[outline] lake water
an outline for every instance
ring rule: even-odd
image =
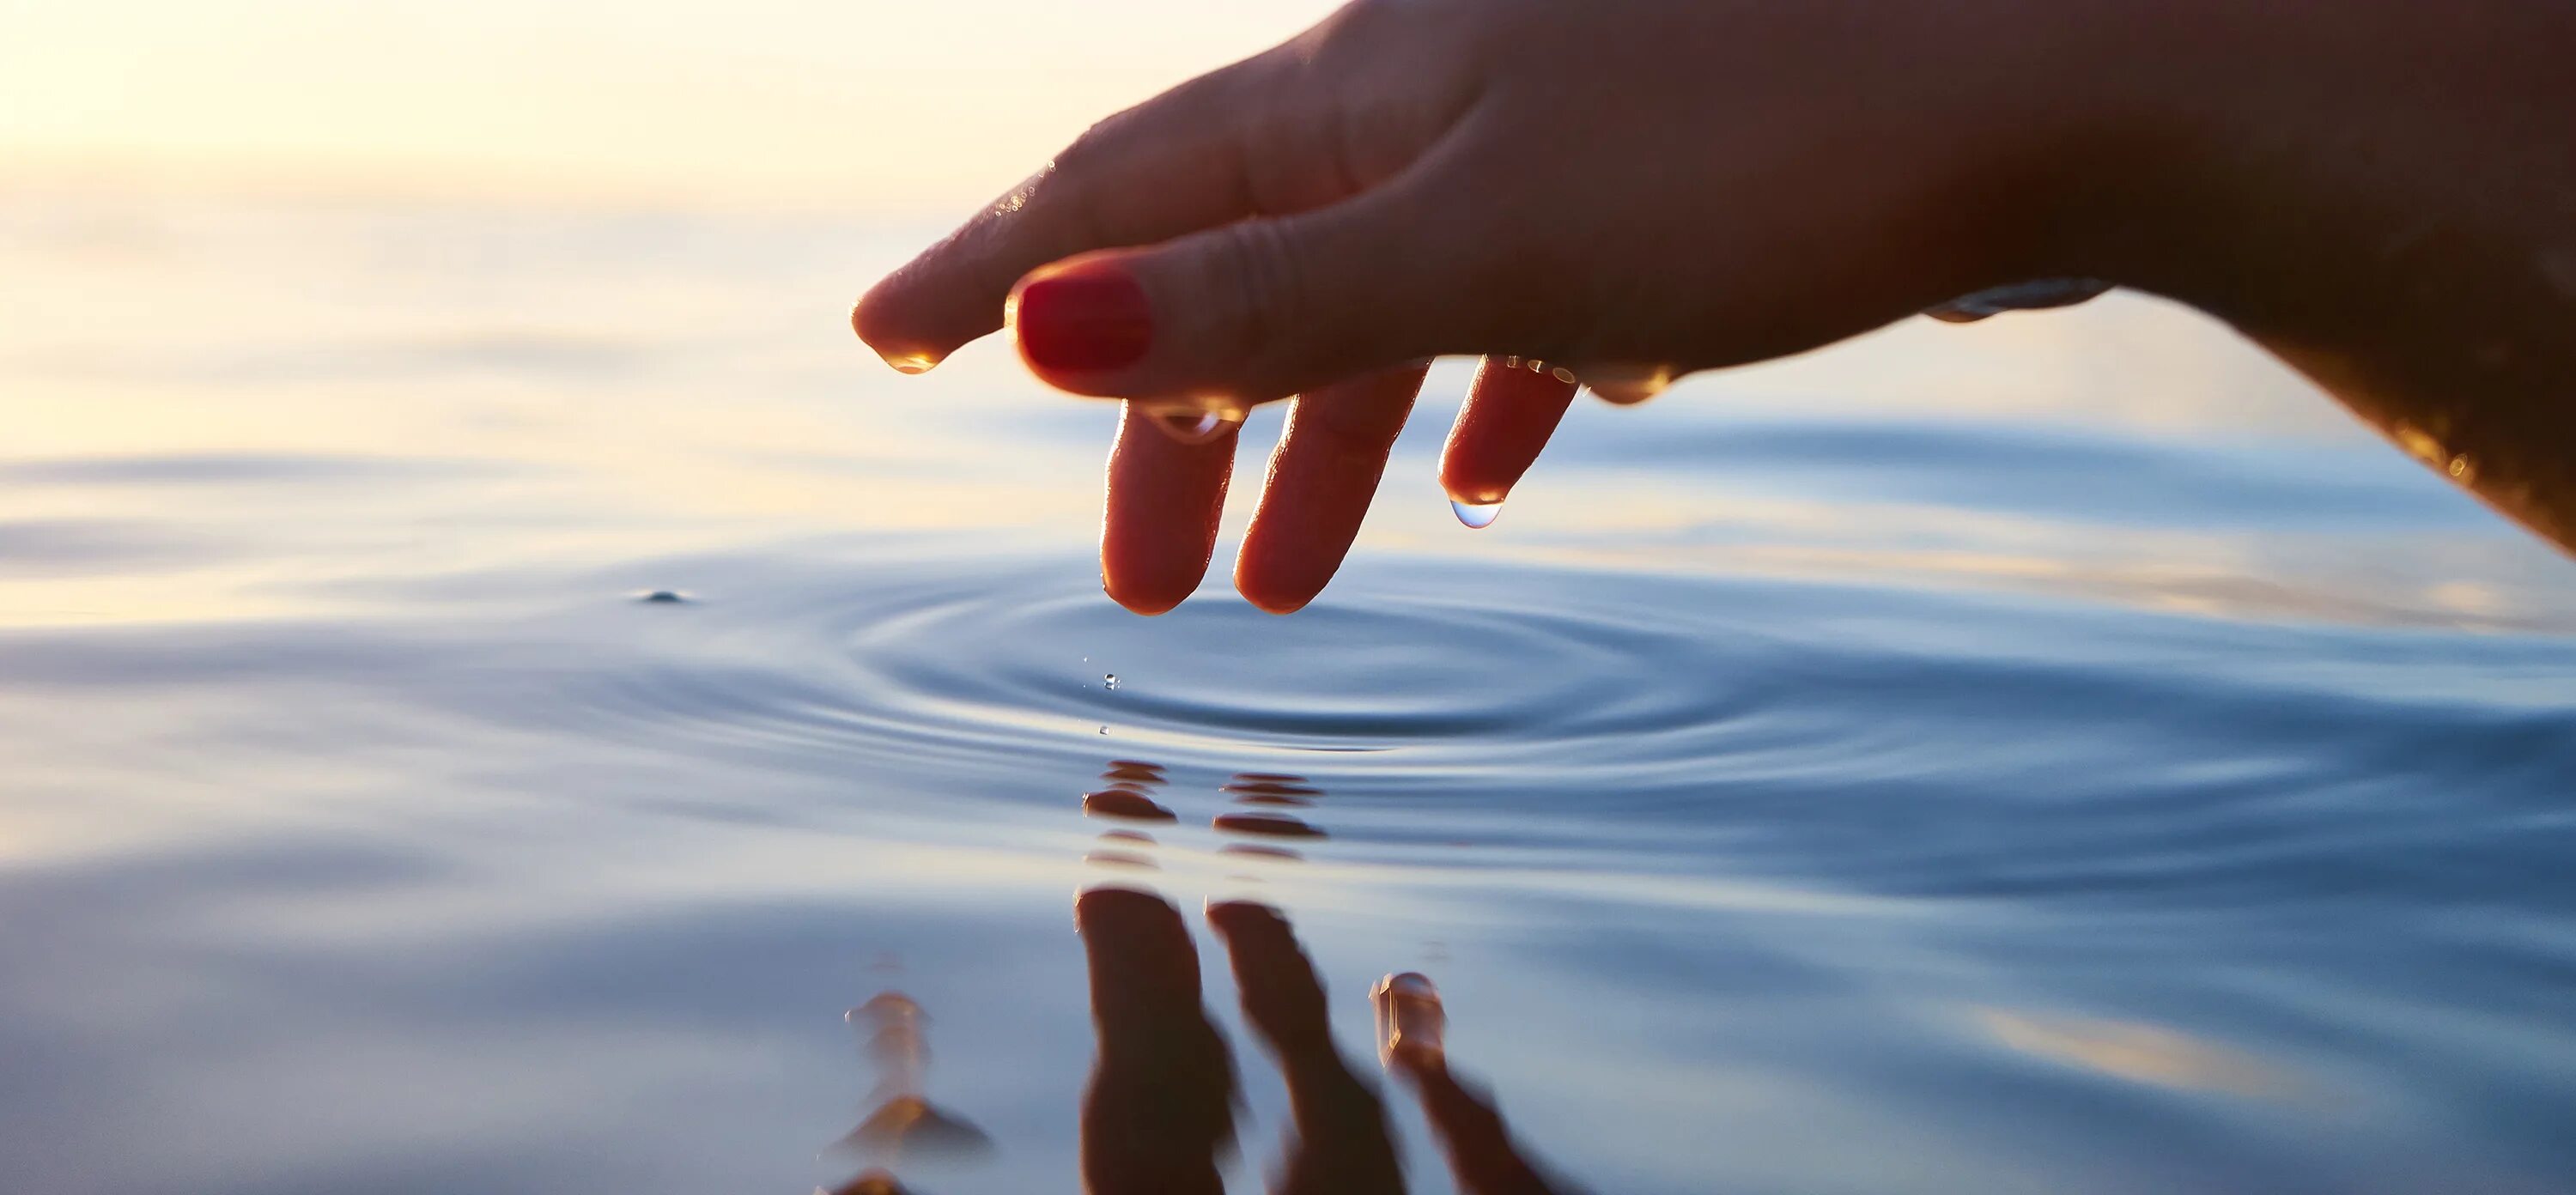
[[[1806,359],[1697,379],[1634,411],[1585,403],[1491,530],[1459,528],[1431,476],[1464,365],[1439,366],[1349,566],[1321,602],[1288,619],[1257,614],[1217,581],[1173,615],[1139,620],[1105,600],[1090,556],[1112,408],[1043,392],[994,344],[916,380],[891,374],[846,334],[846,301],[937,229],[805,216],[274,200],[25,187],[0,205],[0,1166],[20,1193],[807,1192],[880,1164],[928,1195],[1075,1190],[1078,1114],[1095,1047],[1075,893],[1101,883],[1151,888],[1184,914],[1241,1084],[1233,1189],[1260,1190],[1289,1107],[1198,909],[1212,898],[1275,905],[1304,940],[1354,1070],[1375,1076],[1369,986],[1391,971],[1429,974],[1446,1000],[1449,1050],[1546,1166],[1597,1192],[2548,1192],[2576,1185],[2576,567],[2483,511],[2203,318],[2132,295],[1958,328],[1921,320]],[[919,1008],[927,1097],[991,1138],[976,1156],[835,1148],[892,1086],[842,1013],[890,990]],[[1082,809],[1108,773],[1174,811],[1137,843]],[[1387,1087],[1415,1191],[1452,1182],[1402,1086]],[[1287,841],[1218,831],[1212,819],[1266,807],[1324,832]],[[1247,430],[1230,540],[1279,415]]]

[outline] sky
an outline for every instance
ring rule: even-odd
[[[1323,0],[595,0],[0,0],[0,181],[61,176],[165,176],[232,185],[479,193],[548,192],[639,199],[690,198],[901,213],[948,210],[998,194],[1098,117],[1292,35],[1334,7]]]

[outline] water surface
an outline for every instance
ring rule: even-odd
[[[1166,896],[1198,939],[1207,1003],[1241,1082],[1235,1186],[1259,1190],[1288,1109],[1199,910],[1206,900],[1261,900],[1294,923],[1356,1072],[1375,1075],[1369,986],[1401,970],[1437,980],[1456,1066],[1492,1090],[1528,1151],[1598,1192],[2552,1191],[2576,1184],[2576,566],[2487,515],[2202,319],[2138,297],[1959,328],[1920,322],[1798,361],[1695,380],[1637,411],[1585,405],[1491,530],[1459,528],[1430,475],[1464,368],[1441,366],[1344,577],[1309,611],[1278,620],[1213,587],[1168,617],[1138,620],[1103,599],[1088,555],[1112,410],[1043,393],[989,345],[916,380],[884,372],[839,326],[845,299],[928,230],[786,216],[286,201],[26,188],[0,202],[0,710],[0,1159],[26,1192],[804,1192],[881,1164],[928,1193],[1075,1190],[1078,1110],[1096,1046],[1074,894],[1107,882]],[[834,1144],[904,1094],[974,1127],[989,1149],[877,1152]],[[1388,1090],[1416,1191],[1450,1183],[1401,1086]],[[1171,820],[1086,817],[1084,795],[1124,786]],[[1278,424],[1267,412],[1245,434],[1247,484]]]

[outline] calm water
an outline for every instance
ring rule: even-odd
[[[1464,368],[1442,366],[1344,577],[1305,614],[1264,617],[1217,585],[1167,618],[1137,620],[1100,597],[1089,555],[1111,409],[1042,393],[989,345],[918,381],[887,373],[840,326],[846,299],[931,230],[852,221],[22,191],[0,201],[0,934],[0,1161],[23,1192],[804,1192],[880,1163],[931,1195],[1075,1190],[1077,1110],[1094,1049],[1076,891],[1103,882],[1152,887],[1198,928],[1208,1003],[1242,1078],[1236,1189],[1259,1190],[1287,1105],[1197,912],[1209,898],[1270,902],[1302,935],[1355,1068],[1374,1075],[1368,987],[1390,971],[1429,973],[1446,997],[1451,1052],[1546,1164],[1599,1192],[2552,1191],[2576,1178],[2576,566],[2487,516],[2201,319],[2139,298],[1958,328],[1920,322],[1804,360],[1695,381],[1633,412],[1585,405],[1491,531],[1458,528],[1430,475]],[[933,1103],[990,1136],[977,1158],[834,1149],[912,1065]],[[869,1048],[842,1013],[890,990],[912,1001],[927,1056]],[[1118,773],[1176,815],[1125,841],[1081,806]],[[1450,1189],[1416,1112],[1391,1090],[1416,1191]],[[1324,832],[1294,841],[1218,832],[1216,816],[1267,809]],[[1277,413],[1247,432],[1237,526]]]

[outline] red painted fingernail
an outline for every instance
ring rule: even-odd
[[[1026,281],[1017,294],[1014,321],[1018,345],[1026,362],[1042,371],[1095,372],[1125,368],[1142,358],[1151,342],[1151,315],[1143,289],[1125,270],[1107,266],[1075,269]]]

